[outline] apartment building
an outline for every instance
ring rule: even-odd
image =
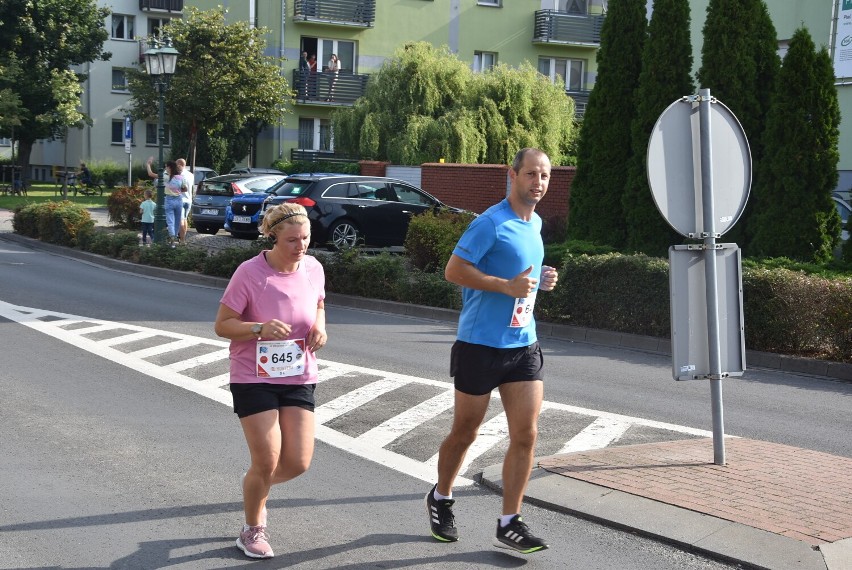
[[[123,135],[124,113],[129,97],[124,80],[123,69],[136,65],[145,49],[144,39],[173,17],[182,17],[186,5],[206,10],[222,5],[228,10],[228,21],[244,21],[267,30],[267,54],[283,58],[282,71],[296,90],[291,113],[282,124],[270,126],[260,134],[249,161],[256,166],[267,166],[279,158],[335,157],[329,116],[335,109],[350,106],[363,94],[370,77],[399,46],[412,41],[427,41],[437,46],[446,45],[475,71],[485,71],[500,62],[516,67],[526,60],[551,79],[561,78],[581,115],[595,79],[595,63],[606,0],[305,0],[98,0],[114,12],[104,25],[111,31],[105,49],[113,54],[111,61],[90,63],[82,69],[89,74],[82,98],[82,109],[94,119],[91,127],[70,130],[67,143],[43,140],[34,146],[31,160],[35,179],[49,179],[52,165],[61,165],[67,149],[67,164],[76,165],[81,160],[110,159],[122,164],[128,161]],[[155,122],[135,121],[130,156],[134,164],[157,152],[157,130]],[[316,56],[316,73],[302,79],[298,63],[302,50]],[[335,75],[327,69],[332,52],[340,58],[340,71]],[[328,94],[334,78],[333,97]]]
[[[113,11],[103,24],[110,33],[103,49],[113,55],[109,61],[98,61],[80,66],[77,70],[88,74],[88,79],[82,84],[81,109],[92,118],[92,125],[68,131],[67,141],[40,140],[34,144],[31,156],[31,177],[36,180],[52,180],[52,167],[66,165],[75,169],[80,161],[111,160],[120,164],[127,164],[129,160],[136,164],[143,162],[149,156],[156,156],[158,148],[156,117],[151,121],[135,121],[132,125],[132,138],[129,153],[125,151],[124,128],[125,113],[130,97],[126,84],[125,70],[139,64],[141,55],[147,48],[145,37],[154,34],[172,18],[182,16],[183,0],[98,0],[98,6],[107,6]]]

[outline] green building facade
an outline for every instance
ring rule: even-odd
[[[437,46],[446,46],[475,71],[486,71],[497,63],[518,66],[527,61],[545,75],[565,83],[567,95],[575,98],[579,115],[583,112],[588,93],[594,84],[596,67],[595,58],[599,45],[605,0],[244,0],[225,2],[221,0],[188,0],[186,4],[205,10],[221,5],[228,9],[228,21],[245,21],[267,29],[268,55],[283,57],[282,70],[296,93],[290,107],[292,112],[281,125],[271,125],[260,134],[250,162],[256,166],[267,166],[279,158],[333,159],[335,155],[329,116],[336,109],[351,105],[363,93],[370,78],[397,49],[409,42],[425,41]],[[303,74],[298,69],[302,51],[316,56],[316,71]],[[327,69],[332,52],[340,58],[340,70],[337,74]]]

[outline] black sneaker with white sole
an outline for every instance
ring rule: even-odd
[[[454,522],[454,516],[452,511],[452,507],[455,501],[452,499],[438,500],[434,498],[435,485],[427,494],[425,498],[425,504],[430,523],[431,531],[431,535],[437,540],[443,542],[453,542],[458,541],[458,532]]]
[[[519,515],[515,515],[507,526],[501,527],[498,519],[496,535],[493,542],[496,547],[515,551],[524,554],[528,554],[547,549],[548,545],[541,539],[533,535],[528,526],[524,523]]]

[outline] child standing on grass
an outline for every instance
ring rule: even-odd
[[[140,208],[142,215],[142,219],[141,223],[142,229],[142,245],[150,245],[153,236],[154,220],[154,214],[156,207],[156,203],[152,200],[153,192],[149,188],[144,191],[145,200],[141,203]]]

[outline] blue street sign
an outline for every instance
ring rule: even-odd
[[[132,140],[132,124],[130,116],[126,116],[124,126],[124,140]]]

